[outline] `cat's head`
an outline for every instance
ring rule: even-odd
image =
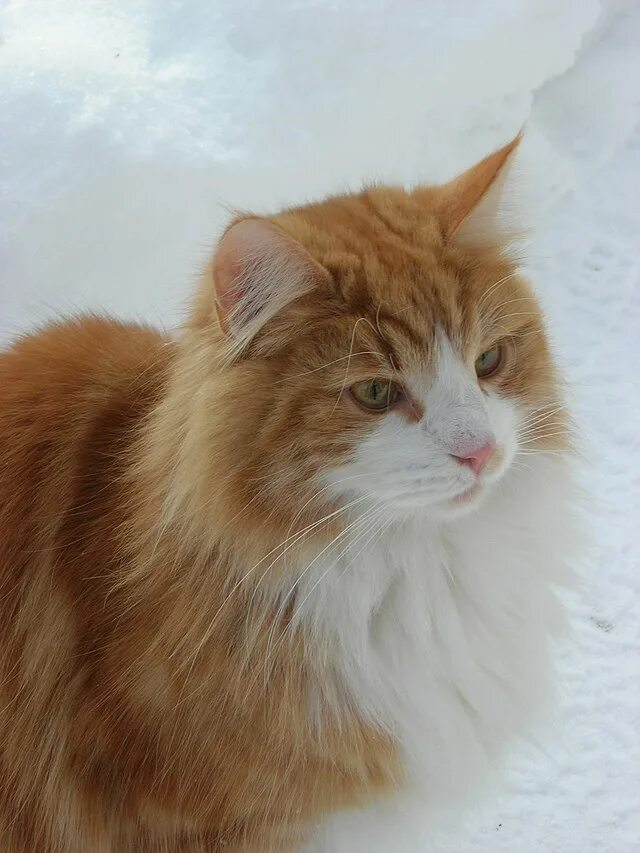
[[[520,456],[563,448],[566,439],[560,392],[538,305],[527,283],[517,273],[497,226],[497,204],[514,141],[446,185],[409,191],[381,186],[266,217],[241,216],[224,232],[200,296],[194,324],[199,333],[215,340],[223,358],[223,383],[212,378],[210,408],[224,425],[228,453],[235,457],[227,475],[242,496],[237,505],[252,500],[289,515],[307,516],[328,505],[379,506],[394,514],[418,513],[450,517],[477,506]]]

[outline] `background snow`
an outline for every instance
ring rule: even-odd
[[[447,178],[513,135],[526,120],[528,131],[521,158],[521,187],[540,230],[531,244],[529,264],[546,306],[560,356],[566,365],[590,446],[588,480],[593,499],[595,541],[584,596],[571,604],[576,637],[562,660],[565,689],[564,724],[545,752],[522,750],[500,795],[434,839],[417,820],[405,821],[386,836],[375,826],[348,849],[446,853],[637,853],[640,849],[640,580],[637,531],[640,520],[640,285],[638,241],[640,230],[640,4],[631,0],[484,0],[324,0],[215,0],[138,0],[6,0],[0,3],[0,334],[4,339],[52,313],[90,306],[170,325],[177,321],[194,277],[227,216],[226,206],[272,209],[374,179],[410,182]]]

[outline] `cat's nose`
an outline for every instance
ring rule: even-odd
[[[462,454],[453,454],[461,463],[470,467],[476,475],[480,474],[486,466],[494,452],[496,446],[494,442],[489,442],[477,448]]]

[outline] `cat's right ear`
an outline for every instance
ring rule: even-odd
[[[522,137],[520,132],[514,139],[476,164],[448,183],[431,191],[430,200],[435,205],[445,239],[468,247],[508,244],[520,231],[506,202],[508,177],[514,157]]]
[[[289,303],[313,289],[318,277],[327,273],[298,242],[273,223],[256,217],[240,219],[231,225],[222,236],[213,260],[213,270],[216,310],[220,326],[229,339],[230,351],[233,356],[240,354],[263,326]]]

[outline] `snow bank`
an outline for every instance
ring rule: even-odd
[[[447,177],[506,140],[528,119],[536,185],[541,196],[554,183],[565,189],[572,176],[575,143],[562,123],[567,98],[553,97],[554,79],[575,66],[584,40],[620,10],[591,0],[497,0],[481,3],[444,0],[343,0],[331,3],[284,0],[273,4],[233,0],[133,4],[128,0],[12,0],[0,11],[0,134],[3,169],[0,245],[5,272],[0,288],[0,334],[9,334],[29,318],[98,302],[122,314],[174,321],[189,282],[227,215],[226,206],[271,209],[374,179],[409,182]],[[607,124],[617,132],[591,133],[591,160],[623,141],[628,131],[620,108],[607,106]],[[599,75],[599,101],[609,105],[609,74]],[[627,101],[635,90],[629,79]]]
[[[555,337],[574,384],[593,447],[590,484],[597,499],[596,550],[586,596],[573,606],[577,642],[563,662],[567,692],[564,746],[555,741],[550,756],[524,753],[515,760],[512,782],[503,799],[435,842],[413,817],[385,838],[375,826],[361,850],[510,853],[630,853],[639,849],[640,753],[637,717],[640,650],[640,588],[633,516],[639,518],[638,375],[639,280],[637,250],[638,231],[640,8],[635,0],[344,0],[228,0],[176,2],[109,0],[7,0],[0,4],[0,340],[55,312],[90,306],[170,325],[178,318],[192,281],[232,206],[268,210],[374,180],[412,182],[447,178],[528,125],[520,166],[531,208],[543,225],[531,248],[530,265],[548,309]]]

